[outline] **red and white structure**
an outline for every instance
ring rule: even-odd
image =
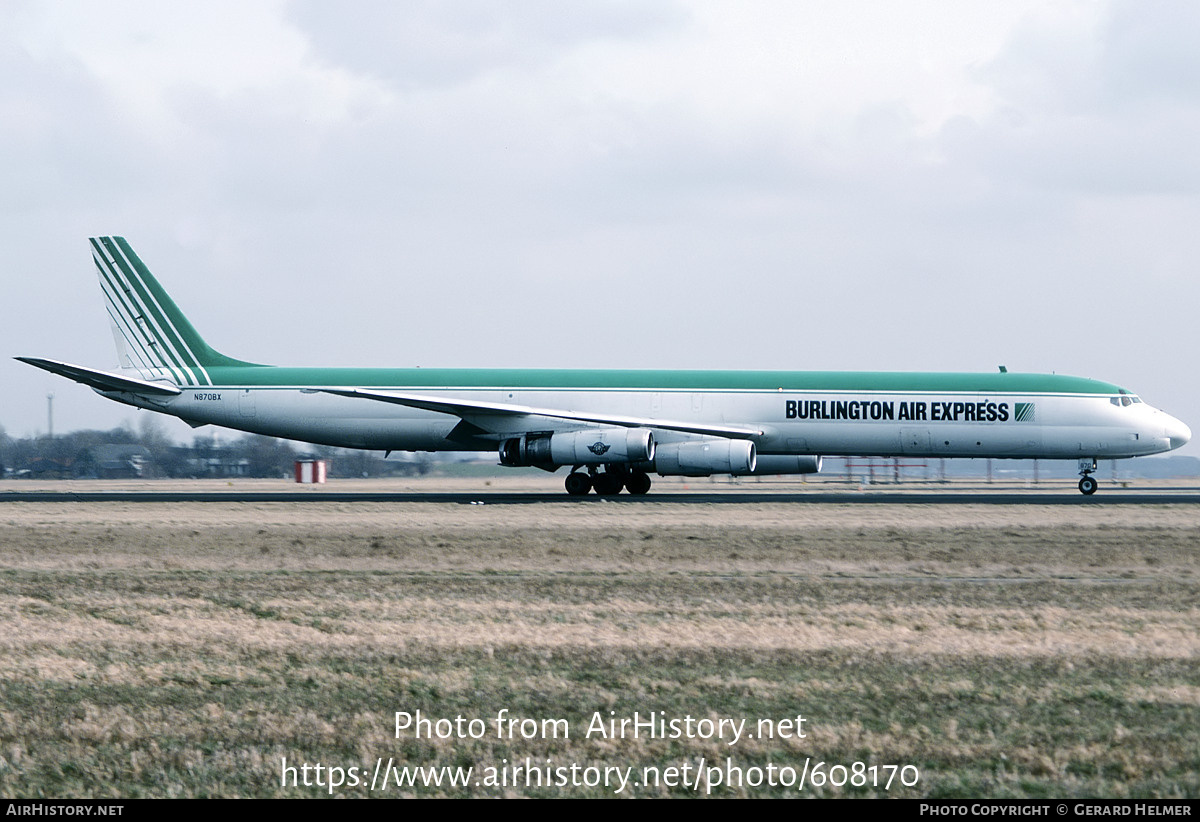
[[[304,460],[295,462],[295,482],[308,484],[313,483],[325,483],[328,474],[329,460]]]

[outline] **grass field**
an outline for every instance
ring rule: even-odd
[[[1200,789],[1200,530],[1194,506],[1066,506],[718,505],[571,503],[537,505],[138,503],[6,503],[0,510],[0,789],[3,796],[324,796],[327,787],[281,787],[282,763],[365,768],[364,784],[378,764],[471,767],[477,782],[488,767],[531,762],[535,767],[618,768],[719,766],[810,770],[806,787],[700,785],[701,795],[1084,796],[1197,797]],[[669,718],[775,720],[805,716],[804,739],[585,738],[591,718],[631,718],[635,711]],[[609,786],[528,787],[520,784],[395,788],[381,795],[611,796]],[[910,765],[920,774],[915,785],[812,784],[817,762],[832,767]],[[429,717],[485,720],[481,739],[396,737],[395,712]],[[498,738],[492,721],[503,708],[511,718],[566,719],[570,737]],[[693,787],[638,784],[618,795],[692,795]],[[344,784],[336,795],[366,796],[367,786]]]

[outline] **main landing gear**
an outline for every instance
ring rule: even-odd
[[[588,473],[574,470],[566,476],[565,485],[567,493],[572,496],[585,496],[593,489],[599,496],[616,496],[625,488],[632,495],[644,495],[649,491],[652,484],[651,477],[645,472],[618,465],[609,465],[603,473],[590,468]]]
[[[572,496],[584,496],[591,490],[592,484],[591,478],[585,473],[573,471],[567,475],[565,482],[565,487],[568,494]]]
[[[1090,475],[1097,469],[1097,462],[1095,458],[1079,460],[1079,472],[1081,476],[1078,486],[1081,493],[1089,496],[1095,493],[1098,487],[1098,481]]]

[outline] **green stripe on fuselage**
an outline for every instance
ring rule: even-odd
[[[307,386],[422,389],[495,388],[524,390],[587,389],[658,391],[853,391],[893,393],[1076,394],[1110,395],[1121,392],[1114,384],[1078,377],[1040,374],[996,373],[773,371],[583,370],[567,369],[453,369],[315,368],[270,366],[209,367],[210,376],[216,385],[279,387]]]

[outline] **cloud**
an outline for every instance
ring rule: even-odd
[[[950,127],[945,145],[949,158],[976,168],[993,181],[1017,181],[1059,197],[1071,192],[1087,196],[1131,196],[1195,194],[1200,183],[1200,151],[1192,138],[1200,124],[1200,60],[1182,32],[1193,30],[1200,12],[1186,3],[1117,3],[1100,17],[1067,14],[1034,15],[1018,28],[999,56],[979,69],[976,77],[993,89],[1000,104],[990,116],[975,120],[975,128]]]
[[[0,201],[17,236],[9,270],[38,273],[4,283],[12,303],[42,308],[11,319],[3,332],[11,351],[108,364],[107,336],[92,295],[84,236],[98,231],[126,233],[219,348],[262,361],[448,365],[970,369],[995,365],[1083,371],[1156,392],[1140,381],[1142,352],[1121,336],[1094,332],[1113,311],[1146,328],[1157,350],[1183,350],[1184,306],[1195,302],[1197,176],[1194,12],[1181,4],[997,2],[827,3],[415,3],[217,2],[194,6],[25,2],[0,36]],[[320,345],[297,344],[294,326],[319,321]],[[37,424],[44,391],[15,388],[11,395],[33,396],[26,415]],[[1018,335],[1012,327],[1036,310],[1040,321]],[[1135,270],[1159,290],[1131,286]]]
[[[454,3],[419,0],[403,3],[330,5],[319,0],[294,0],[287,6],[287,19],[306,34],[314,54],[329,62],[380,77],[399,90],[438,89],[472,82],[487,73],[509,69],[534,70],[573,50],[594,42],[643,38],[678,27],[687,16],[683,7],[672,4],[635,2],[631,0],[594,0],[565,4],[551,0],[464,0]]]

